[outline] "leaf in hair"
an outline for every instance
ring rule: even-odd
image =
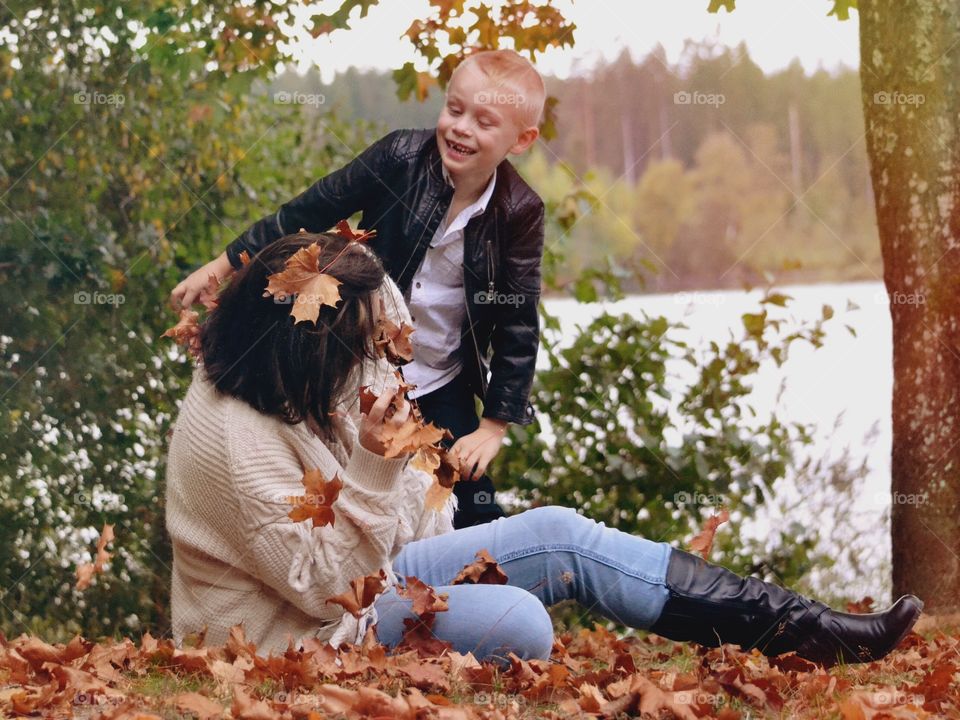
[[[339,288],[341,281],[329,274],[319,272],[320,245],[316,243],[299,250],[286,260],[284,271],[270,275],[264,297],[272,296],[276,299],[282,301],[292,296],[296,296],[291,314],[295,319],[295,323],[306,321],[316,322],[321,308],[324,304],[334,308],[341,299]]]
[[[357,242],[362,243],[376,236],[376,230],[363,231],[365,230],[354,231],[350,226],[346,219],[339,221],[336,225],[336,233],[352,242]]]

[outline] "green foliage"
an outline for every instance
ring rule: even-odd
[[[176,319],[166,307],[167,294],[187,272],[211,257],[250,222],[323,173],[343,163],[370,139],[368,128],[273,102],[269,96],[252,92],[253,81],[266,74],[278,36],[263,4],[203,8],[195,5],[62,3],[1,21],[16,40],[0,47],[0,75],[5,89],[0,118],[4,141],[0,146],[0,297],[7,315],[0,337],[0,539],[6,551],[0,559],[0,627],[10,635],[26,630],[65,635],[82,629],[88,636],[150,626],[162,632],[167,625],[170,549],[163,530],[164,441],[193,365],[158,335]],[[90,556],[103,523],[117,524],[111,568],[83,593],[73,590],[75,566]],[[147,42],[133,50],[141,31]]]
[[[392,72],[398,98],[403,101],[412,97],[420,101],[427,99],[433,86],[445,87],[457,65],[471,53],[508,47],[529,55],[530,59],[550,48],[573,46],[575,27],[549,1],[505,0],[495,8],[480,0],[430,0],[430,11],[425,17],[415,19],[404,34],[422,62],[407,62]],[[348,28],[352,11],[360,6],[359,18],[363,18],[379,0],[345,0],[335,13],[314,15],[313,36]],[[548,139],[556,136],[556,98],[547,98],[540,129],[543,137]],[[427,69],[419,69],[425,64]]]
[[[680,540],[701,526],[704,518],[723,505],[750,518],[778,481],[787,476],[800,448],[810,442],[810,427],[782,423],[774,416],[759,418],[748,403],[752,379],[763,364],[785,362],[790,346],[798,341],[821,345],[825,320],[792,329],[770,311],[784,307],[790,298],[774,292],[761,299],[762,311],[744,316],[744,336],[702,348],[690,348],[682,338],[684,328],[659,317],[600,314],[568,344],[561,340],[556,321],[547,321],[544,342],[551,366],[537,374],[532,395],[541,422],[526,427],[510,426],[509,443],[493,471],[493,476],[514,478],[523,503],[570,505],[606,525],[654,539]],[[725,562],[747,569],[759,561],[777,575],[794,579],[806,569],[817,534],[802,533],[782,544],[778,553],[764,557],[758,548],[735,541]]]

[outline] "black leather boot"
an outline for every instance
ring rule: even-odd
[[[757,648],[768,656],[794,651],[803,658],[828,667],[842,661],[849,663],[868,662],[883,657],[895,648],[918,619],[924,603],[912,595],[905,595],[885,611],[868,614],[853,614],[834,611],[827,606],[775,585],[750,577],[742,577],[722,567],[714,565],[686,552],[672,549],[665,582],[670,594],[659,619],[648,630],[669,639],[695,642],[711,647],[726,643],[736,644],[747,650]]]

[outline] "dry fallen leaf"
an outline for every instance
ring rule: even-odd
[[[199,358],[201,354],[200,341],[199,313],[187,308],[180,310],[178,323],[165,331],[160,337],[170,337],[179,345],[184,346],[194,358]]]
[[[452,581],[451,585],[466,584],[507,584],[508,576],[504,573],[496,561],[485,548],[476,553],[476,560],[464,567]]]
[[[79,590],[84,590],[90,585],[94,575],[102,573],[104,568],[105,563],[109,561],[112,554],[106,551],[106,545],[114,540],[113,524],[104,524],[99,538],[96,555],[93,563],[84,563],[77,567],[76,572],[77,581],[75,587]]]
[[[424,499],[424,509],[438,512],[442,512],[446,506],[449,499],[452,494],[452,488],[444,487],[435,479],[428,489]]]
[[[385,357],[392,365],[401,366],[413,360],[413,351],[411,335],[414,331],[413,327],[402,322],[399,326],[387,318],[386,309],[382,296],[380,302],[380,313],[374,337],[374,345],[379,357]]]
[[[332,506],[338,497],[343,484],[338,475],[334,476],[333,480],[327,481],[319,469],[306,470],[302,480],[306,493],[301,496],[288,496],[287,501],[295,506],[287,515],[296,522],[312,520],[313,527],[318,527],[335,524],[335,515]]]
[[[218,308],[218,295],[221,282],[214,273],[208,275],[207,285],[201,291],[198,300],[205,308],[208,312]]]
[[[425,614],[448,611],[447,594],[437,594],[434,588],[415,577],[410,576],[405,578],[407,587],[397,587],[397,595],[412,600],[412,612],[421,616]]]
[[[239,257],[242,266],[245,266],[249,264],[251,260],[249,253],[246,249],[240,252]]]
[[[351,581],[350,589],[339,595],[327,599],[326,603],[341,605],[346,611],[359,618],[362,614],[364,609],[370,606],[374,601],[379,593],[383,592],[386,585],[386,573],[381,569],[378,574],[357,578]]]
[[[320,308],[324,305],[335,307],[341,299],[339,289],[340,281],[330,274],[320,272],[319,257],[322,248],[318,242],[299,250],[286,260],[284,271],[268,276],[268,284],[263,296],[268,297],[273,296],[276,300],[284,301],[291,297],[296,296],[291,314],[297,323],[305,321],[316,322],[319,316]]]
[[[691,552],[699,552],[704,560],[708,559],[711,551],[715,534],[719,525],[729,520],[729,512],[725,509],[721,509],[719,513],[708,518],[702,531],[690,541],[689,545]]]
[[[178,711],[195,715],[200,720],[212,720],[221,716],[224,712],[224,707],[203,695],[196,692],[186,692],[174,696],[171,701]]]

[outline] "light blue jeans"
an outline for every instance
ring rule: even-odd
[[[503,660],[511,651],[524,659],[549,657],[553,641],[553,626],[545,608],[564,600],[575,599],[585,609],[595,610],[605,617],[634,628],[647,628],[657,620],[668,597],[665,579],[671,548],[667,543],[657,543],[609,528],[566,508],[553,506],[534,509],[489,523],[410,543],[403,548],[392,565],[399,578],[414,576],[448,596],[449,611],[437,613],[432,630],[436,637],[449,643],[460,653],[472,652],[478,659]],[[404,630],[403,619],[414,618],[409,602],[390,590],[376,601],[378,639],[390,648],[399,643]],[[508,585],[450,585],[455,576],[485,548],[508,577]]]

